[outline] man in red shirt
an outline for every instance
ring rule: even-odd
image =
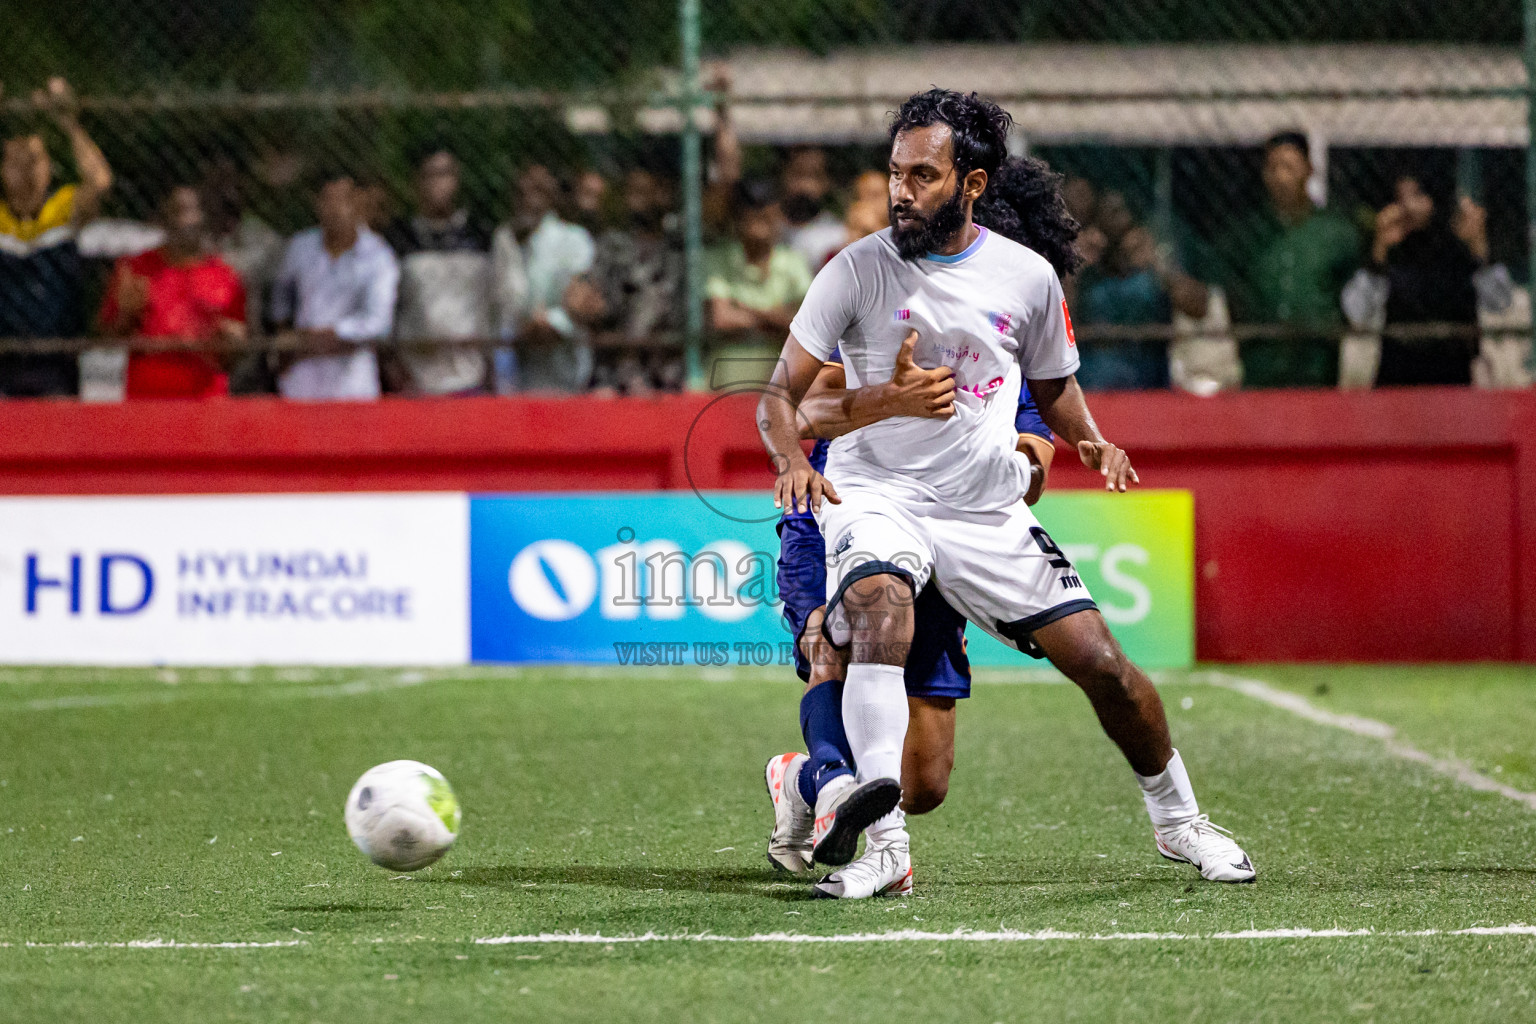
[[[199,192],[188,185],[173,188],[162,205],[161,218],[166,234],[162,247],[117,261],[101,312],[103,329],[113,334],[198,343],[241,341],[245,336],[246,292],[238,275],[207,248],[206,225]],[[133,352],[128,360],[126,398],[199,398],[228,394],[227,378],[218,356],[208,348],[184,351]]]

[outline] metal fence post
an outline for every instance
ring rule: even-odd
[[[699,0],[679,0],[681,43],[683,121],[682,134],[682,179],[686,282],[685,360],[687,387],[700,391],[705,385],[701,351],[704,327],[703,288],[703,252],[702,197],[703,183],[702,142],[696,116],[701,93],[700,82],[700,60],[701,38]]]
[[[1526,121],[1528,136],[1525,152],[1525,189],[1527,224],[1527,287],[1536,286],[1536,0],[1523,0],[1523,54],[1526,77],[1525,99],[1527,104]]]

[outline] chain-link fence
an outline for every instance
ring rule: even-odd
[[[710,261],[698,248],[728,234],[721,198],[702,196],[676,98],[693,90],[717,186],[736,176],[776,179],[806,200],[786,209],[812,263],[807,224],[828,227],[857,212],[856,175],[882,169],[884,118],[905,96],[934,84],[981,91],[1008,106],[1020,124],[1015,142],[1067,174],[1093,264],[1071,284],[1080,333],[1113,359],[1084,378],[1102,386],[1182,385],[1196,391],[1269,383],[1370,383],[1385,338],[1435,337],[1476,355],[1468,372],[1484,384],[1526,383],[1529,253],[1523,6],[1515,0],[1213,3],[1184,0],[1105,0],[1073,5],[966,0],[736,0],[693,7],[706,68],[690,79],[690,0],[450,3],[148,0],[129,5],[83,0],[67,8],[17,7],[0,45],[5,136],[14,140],[39,130],[60,182],[80,180],[69,139],[30,91],[62,74],[79,94],[79,121],[113,170],[100,221],[77,239],[86,265],[76,292],[78,334],[110,332],[99,316],[115,260],[159,238],[133,226],[152,223],[170,185],[198,184],[220,231],[238,214],[286,237],[314,222],[315,184],[343,172],[365,187],[363,215],[382,231],[420,212],[416,170],[426,154],[447,149],[459,161],[459,206],[488,227],[516,219],[521,171],[544,164],[562,181],[559,215],[599,240],[660,216],[667,239],[662,256],[618,238],[607,248],[606,321],[555,288],[542,315],[595,351],[566,386],[676,387],[687,340],[705,353],[765,347],[707,310],[702,287]],[[8,224],[0,308],[59,300],[30,267],[47,224],[7,176]],[[1307,208],[1285,209],[1263,142],[1288,129],[1310,159]],[[496,381],[496,345],[535,364],[550,338],[493,320],[459,341],[486,349],[484,385]],[[252,278],[252,338],[272,322],[272,268],[236,267]],[[719,98],[743,150],[741,160],[709,143]],[[1314,364],[1249,358],[1271,343],[1285,352],[1313,349]],[[5,334],[37,336],[36,317],[0,312]],[[637,291],[673,309],[615,318]],[[1374,267],[1389,286],[1344,291],[1359,270]],[[269,362],[239,388],[270,388],[283,366]],[[694,287],[688,287],[684,249],[694,252]],[[653,290],[640,272],[677,279]],[[650,171],[650,183],[624,180],[635,167]],[[409,365],[392,386],[413,389]],[[808,143],[822,155],[790,154]]]

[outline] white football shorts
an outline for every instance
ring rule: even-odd
[[[867,490],[843,491],[841,504],[824,503],[818,518],[827,551],[827,611],[824,630],[831,643],[844,648],[851,639],[849,616],[858,612],[846,602],[857,598],[845,593],[853,583],[873,575],[888,574],[904,579],[893,599],[909,601],[931,581],[954,608],[993,637],[1035,658],[1044,656],[1031,638],[1034,631],[1073,613],[1097,608],[1077,572],[1022,499],[1013,505],[994,512],[959,512],[944,510],[916,515],[898,502]]]

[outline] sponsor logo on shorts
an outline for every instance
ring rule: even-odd
[[[911,310],[904,308],[902,309],[897,309],[894,313],[894,321],[906,321],[911,319]]]
[[[852,547],[852,537],[851,530],[847,530],[841,535],[831,552],[830,557],[835,560],[847,552]]]
[[[1081,588],[1085,586],[1077,574],[1068,573],[1060,578],[1062,584],[1064,589]]]

